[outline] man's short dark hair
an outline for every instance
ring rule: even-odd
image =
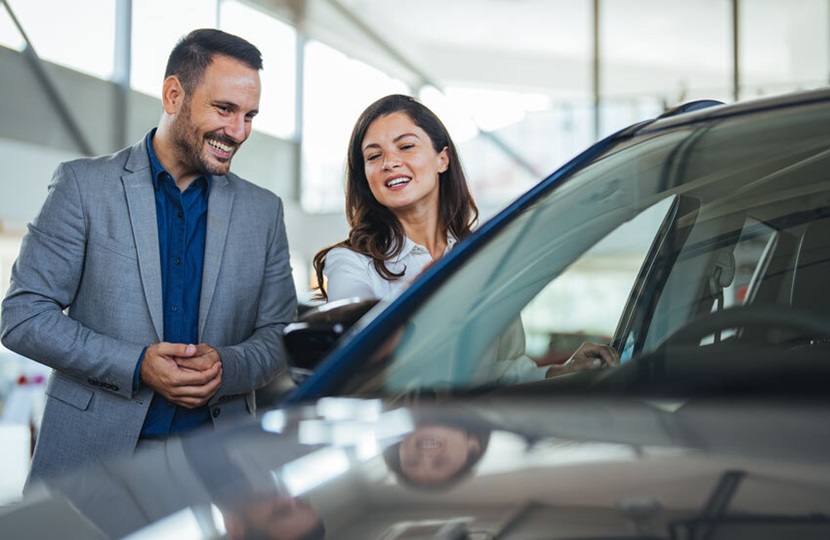
[[[205,71],[216,55],[222,55],[240,61],[252,69],[261,70],[263,66],[261,52],[252,44],[240,37],[215,29],[198,29],[192,31],[180,39],[173,49],[169,57],[165,73],[165,79],[174,74],[178,78],[187,93],[191,93],[201,81]]]

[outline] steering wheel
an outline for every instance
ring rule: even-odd
[[[830,317],[780,304],[772,305],[740,306],[718,311],[693,321],[682,327],[664,341],[661,347],[684,345],[698,345],[702,338],[722,330],[733,328],[759,328],[796,330],[802,336],[830,338]]]

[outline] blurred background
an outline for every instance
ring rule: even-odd
[[[346,237],[342,173],[349,133],[359,113],[374,100],[391,92],[416,95],[443,119],[457,142],[483,221],[598,139],[685,101],[705,98],[731,102],[827,85],[830,78],[830,0],[53,0],[0,0],[0,161],[5,172],[0,192],[0,284],[4,292],[26,225],[42,204],[51,175],[58,162],[76,157],[109,153],[140,140],[160,119],[159,97],[167,55],[178,38],[196,27],[217,27],[244,37],[262,49],[265,64],[261,113],[254,122],[254,133],[234,161],[234,172],[279,194],[284,200],[296,285],[302,301],[311,301],[311,259],[318,249]],[[0,398],[6,424],[37,417],[37,400],[7,399],[13,390],[43,384],[43,369],[6,351],[0,351]],[[572,294],[625,298],[629,290],[617,285],[631,254],[617,253],[616,263],[592,266],[590,259],[573,272],[607,276],[607,286],[589,292],[574,286]],[[570,318],[571,332],[608,335],[608,324],[586,316]],[[0,456],[4,469],[26,460],[25,453]],[[11,437],[25,438],[27,431],[16,431]]]

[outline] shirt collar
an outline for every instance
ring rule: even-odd
[[[426,248],[416,243],[406,236],[404,236],[404,244],[402,250],[393,260],[393,262],[398,262],[406,258],[414,249],[419,248],[426,251]],[[453,248],[457,242],[457,240],[452,233],[448,231],[447,234],[447,245],[444,254],[448,253]]]
[[[146,138],[146,146],[150,162],[152,178],[155,190],[159,190],[159,178],[162,173],[168,173],[161,164],[152,146],[152,140],[156,132],[156,128],[153,128],[148,134]],[[208,174],[206,174],[194,180],[194,184],[200,178],[204,178],[207,191],[209,192],[212,176]]]

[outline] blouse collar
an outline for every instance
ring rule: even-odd
[[[402,250],[397,256],[390,261],[393,262],[399,262],[407,257],[412,253],[417,253],[422,252],[429,253],[426,247],[416,243],[406,236],[404,236],[404,244]],[[457,242],[457,240],[453,234],[448,231],[447,236],[447,245],[444,252],[445,255],[454,247]]]

